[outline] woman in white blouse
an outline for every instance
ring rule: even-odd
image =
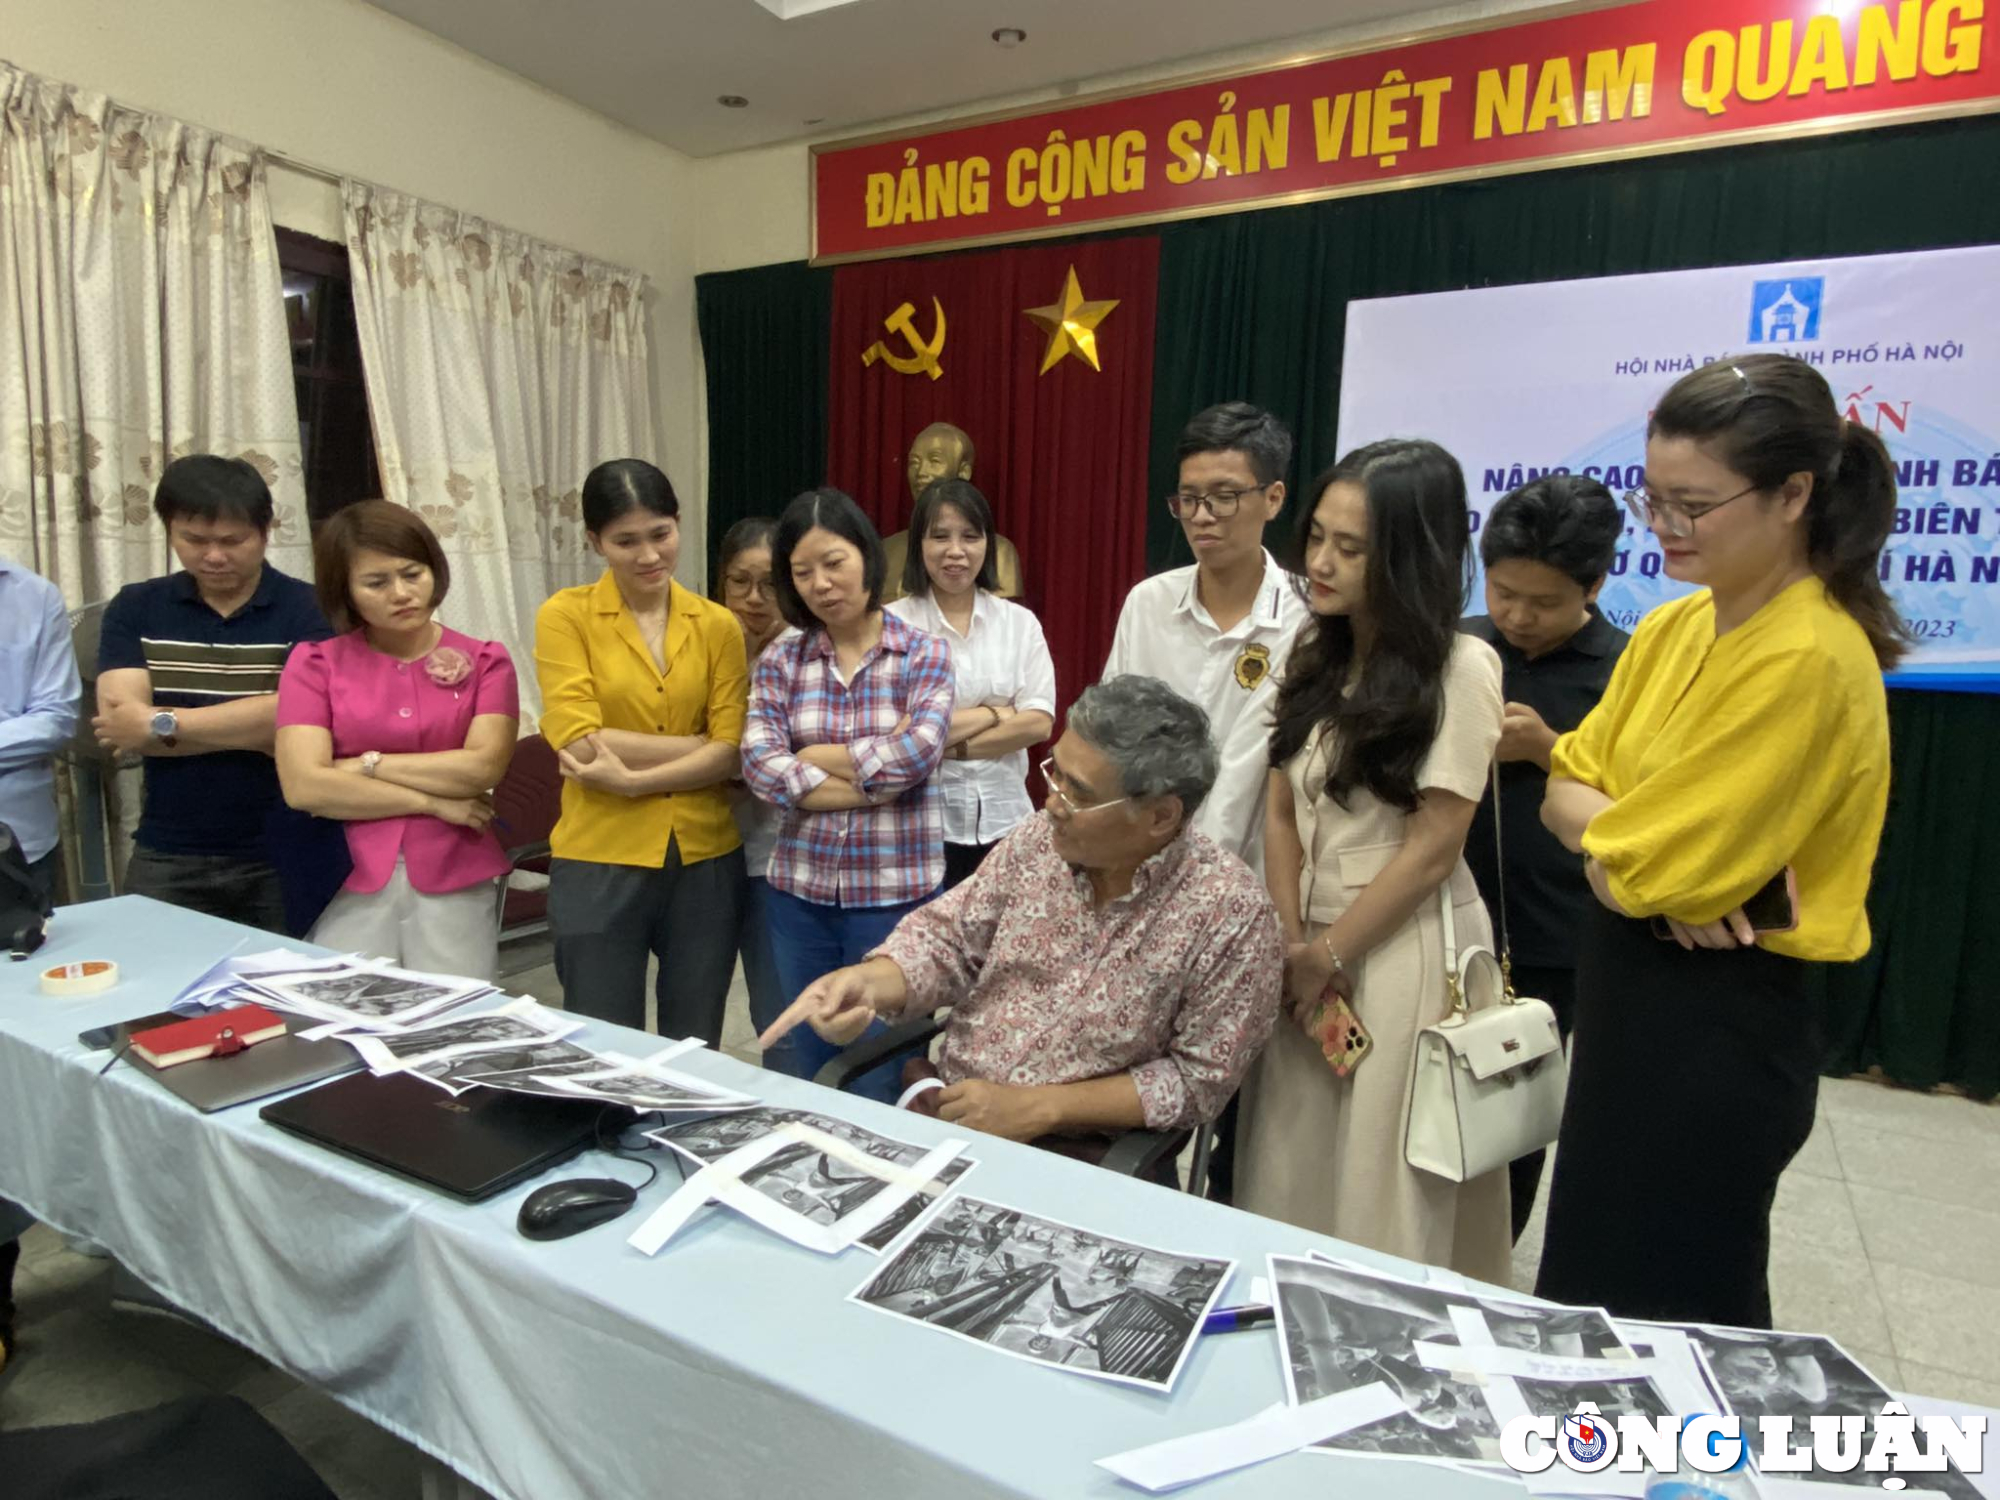
[[[906,596],[884,607],[914,627],[943,637],[951,649],[957,698],[945,760],[936,777],[945,802],[945,890],[967,878],[1000,839],[1034,812],[1026,787],[1027,749],[1050,738],[1054,725],[1055,685],[1053,664],[1039,622],[1031,612],[992,593],[996,580],[991,548],[992,516],[982,492],[965,480],[943,477],[924,489],[911,519],[910,534],[919,544],[909,548],[902,585]]]

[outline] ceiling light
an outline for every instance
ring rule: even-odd
[[[1015,27],[1002,27],[991,32],[991,40],[1003,49],[1011,49],[1020,45],[1027,39],[1027,33],[1022,29]]]
[[[747,97],[731,94],[726,94],[718,97],[717,101],[721,106],[731,109],[739,109],[746,108],[749,103]]]

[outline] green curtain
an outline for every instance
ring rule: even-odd
[[[793,262],[696,277],[697,313],[705,366],[708,421],[707,525],[709,577],[716,577],[719,542],[733,522],[750,515],[776,515],[793,495],[822,482],[825,469],[832,271]]]
[[[2000,871],[1984,857],[2000,844],[2000,781],[1993,776],[1993,747],[2000,744],[2000,697],[1899,691],[1891,694],[1892,776],[1891,805],[1868,902],[1875,947],[1860,964],[1822,968],[1815,977],[1829,1017],[1828,1073],[1843,1074],[1879,1065],[1888,1076],[1917,1088],[1954,1083],[1980,1099],[2000,1094]]]
[[[1176,484],[1175,438],[1188,415],[1216,401],[1245,397],[1281,414],[1299,437],[1294,477],[1301,484],[1334,460],[1346,307],[1351,300],[1469,287],[2000,242],[2000,194],[1993,191],[1993,162],[2000,159],[2000,118],[1989,117],[1508,177],[1188,222],[1162,230],[1150,492],[1163,496]],[[1982,857],[2000,844],[2000,785],[1990,771],[2000,736],[2000,699],[1902,691],[1891,695],[1895,789],[1870,901],[1876,944],[1867,961],[1814,975],[1830,1020],[1829,1072],[1876,1067],[1914,1087],[1952,1082],[1983,1098],[2000,1092],[2000,878]],[[1179,528],[1158,504],[1148,512],[1148,563],[1153,571],[1190,560]],[[1297,494],[1271,532],[1275,551],[1287,546]]]

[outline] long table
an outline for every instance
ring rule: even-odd
[[[83,1049],[78,1032],[154,1011],[246,936],[246,929],[135,896],[60,909],[43,952],[0,971],[0,1190],[63,1232],[96,1240],[161,1294],[504,1500],[623,1500],[644,1496],[983,1497],[1138,1496],[1092,1460],[1173,1436],[1242,1419],[1284,1398],[1277,1339],[1271,1329],[1201,1339],[1170,1397],[1032,1365],[845,1301],[880,1261],[859,1248],[828,1258],[794,1246],[712,1207],[651,1260],[628,1247],[625,1238],[680,1182],[671,1163],[625,1218],[560,1242],[528,1242],[514,1228],[520,1202],[539,1182],[574,1175],[639,1176],[637,1167],[593,1152],[483,1204],[467,1205],[270,1128],[252,1105],[205,1116],[123,1061],[100,1077],[106,1054]],[[1024,1146],[974,1134],[966,1192],[1161,1248],[1238,1258],[1225,1301],[1242,1301],[1267,1252],[1322,1250],[1410,1274],[1408,1264]],[[1287,1457],[1204,1485],[1216,1499],[1329,1495],[1497,1496],[1518,1486],[1440,1467],[1311,1453]],[[918,1143],[944,1140],[945,1126],[703,1052],[678,1060],[688,1072],[780,1105],[819,1108]],[[122,966],[117,988],[77,1000],[40,995],[35,978],[49,964],[108,957]],[[594,1048],[641,1052],[658,1040],[594,1021],[574,1039]]]

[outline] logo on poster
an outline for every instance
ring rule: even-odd
[[[1749,343],[1793,343],[1817,340],[1819,336],[1824,284],[1823,276],[1754,281],[1749,334]]]

